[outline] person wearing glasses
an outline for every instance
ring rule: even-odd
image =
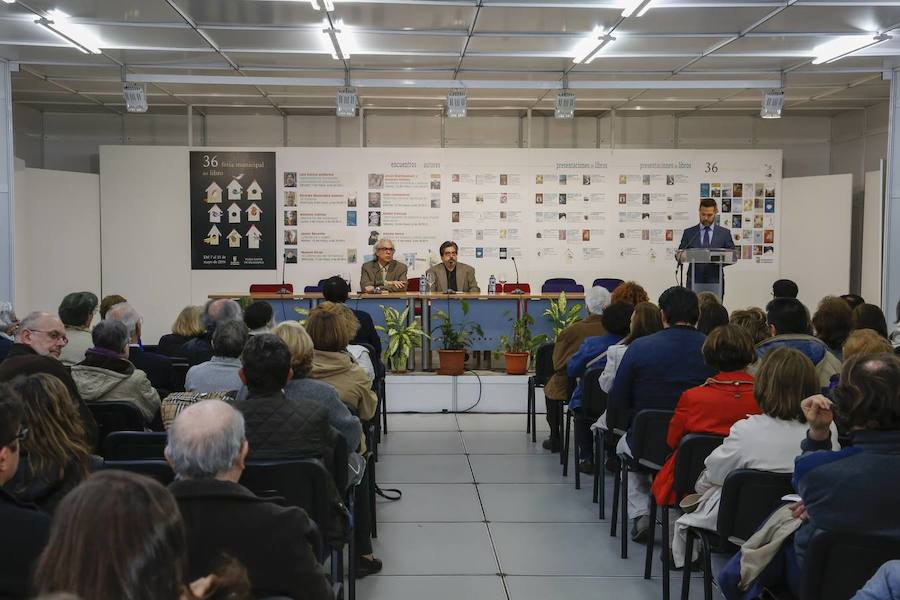
[[[480,292],[475,275],[474,268],[466,264],[458,262],[458,245],[452,241],[445,241],[440,247],[439,251],[442,264],[429,268],[427,272],[433,277],[434,283],[431,291],[439,293],[449,292],[476,293]]]
[[[36,311],[29,314],[20,321],[16,334],[16,342],[10,349],[5,360],[0,365],[0,382],[12,380],[15,376],[45,373],[57,377],[65,385],[76,404],[91,446],[95,447],[98,438],[97,425],[89,409],[81,397],[68,369],[60,361],[60,355],[68,340],[64,325],[56,314]]]
[[[0,552],[0,597],[30,597],[29,578],[34,564],[47,542],[50,526],[50,517],[32,505],[22,502],[14,497],[5,487],[18,471],[21,445],[28,435],[28,430],[24,425],[24,408],[19,397],[9,385],[0,383],[0,528],[3,532],[4,543]]]
[[[405,291],[408,285],[407,272],[407,266],[399,261],[394,260],[395,252],[395,247],[391,239],[382,238],[375,243],[373,248],[375,256],[374,260],[364,263],[361,268],[360,287],[364,293],[385,293]]]

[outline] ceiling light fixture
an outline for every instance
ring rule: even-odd
[[[337,89],[337,101],[336,115],[339,117],[355,117],[358,103],[358,98],[356,89],[349,86]]]
[[[36,19],[35,23],[43,27],[73,46],[85,54],[100,54],[100,40],[85,26],[71,23],[67,14],[57,9],[46,12],[46,16]]]
[[[607,34],[600,27],[595,27],[593,31],[572,50],[573,62],[576,64],[590,64],[602,50],[617,39]]]
[[[11,4],[15,3],[15,0],[2,0],[7,4]]]
[[[463,89],[456,89],[448,91],[447,100],[447,116],[453,118],[461,118],[466,116],[467,112],[467,92]]]
[[[567,89],[563,89],[557,95],[555,107],[555,118],[560,119],[572,119],[574,116],[576,100],[575,94]]]
[[[622,10],[621,17],[626,18],[632,16],[641,17],[648,11],[654,0],[628,0],[626,7]]]
[[[334,59],[347,60],[351,58],[350,49],[350,45],[346,29],[342,21],[338,20],[332,25],[326,18],[322,23],[323,28],[322,33],[325,35],[332,47],[331,54]]]
[[[127,82],[123,84],[123,95],[126,105],[127,111],[131,113],[145,113],[148,109],[148,103],[144,86],[136,83],[129,83]]]
[[[334,11],[334,5],[332,0],[321,0],[321,6],[319,0],[309,0],[310,4],[313,9],[318,11],[323,9],[323,7],[326,12],[330,12]]]
[[[812,60],[812,64],[816,64],[831,63],[863,49],[879,44],[890,39],[892,36],[885,34],[881,34],[873,36],[865,35],[842,36],[820,45],[814,48],[812,53],[816,57]]]
[[[784,101],[784,93],[783,89],[769,89],[764,91],[762,101],[762,105],[760,113],[760,117],[766,119],[774,119],[781,118]]]

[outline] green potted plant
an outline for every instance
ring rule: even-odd
[[[548,308],[543,313],[552,323],[552,341],[556,340],[562,330],[581,319],[581,304],[568,305],[565,292],[560,292],[559,297],[555,300],[550,300]]]
[[[503,353],[505,360],[507,374],[523,375],[527,373],[531,356],[535,353],[538,347],[547,341],[547,336],[543,334],[532,336],[531,327],[534,323],[534,318],[527,312],[517,319],[509,318],[513,325],[512,336],[500,336],[497,353]]]
[[[460,375],[464,372],[465,348],[471,346],[473,335],[483,336],[483,330],[479,324],[466,319],[469,311],[469,302],[461,299],[460,305],[463,317],[458,322],[454,323],[447,311],[435,310],[434,317],[442,322],[432,329],[432,333],[440,331],[442,339],[442,348],[438,350],[439,356],[439,365],[438,374],[447,375]]]
[[[386,348],[383,352],[383,358],[393,373],[401,373],[406,371],[408,359],[413,348],[421,346],[422,337],[431,337],[422,330],[419,322],[414,319],[408,319],[409,308],[405,308],[402,312],[390,306],[380,305],[385,319],[385,326],[377,325],[376,329],[385,332],[387,339]]]

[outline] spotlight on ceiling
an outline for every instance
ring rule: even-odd
[[[774,119],[781,118],[784,101],[784,91],[781,89],[769,89],[764,91],[762,100],[762,104],[760,113],[760,117],[766,119]]]
[[[127,111],[133,113],[144,113],[148,111],[148,106],[145,88],[141,85],[136,83],[126,83],[123,84],[123,95],[126,105]]]
[[[467,112],[467,92],[463,89],[455,89],[449,91],[447,97],[447,116],[453,118],[461,118],[466,116]]]
[[[814,48],[813,53],[815,57],[812,61],[812,64],[816,64],[831,63],[854,53],[858,51],[881,43],[891,39],[891,35],[881,34],[873,36],[865,35],[842,36],[820,45]]]
[[[560,119],[572,119],[574,116],[576,102],[576,98],[574,93],[564,89],[559,92],[556,99],[555,110],[555,118]]]
[[[358,103],[358,98],[356,89],[350,86],[337,89],[337,106],[336,113],[338,117],[355,117]]]
[[[599,27],[595,27],[592,32],[581,41],[572,51],[573,62],[577,64],[590,64],[599,54],[604,49],[617,39],[604,33],[603,29]]]
[[[626,5],[621,14],[623,18],[632,16],[641,17],[648,11],[654,0],[627,0]]]

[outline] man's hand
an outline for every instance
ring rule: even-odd
[[[817,394],[803,400],[801,404],[801,408],[809,426],[809,438],[818,441],[824,441],[830,437],[830,427],[833,421],[832,402],[821,394]]]
[[[391,281],[385,281],[386,287],[396,290],[402,289],[405,282],[397,280]]]
[[[791,512],[793,517],[805,521],[809,521],[809,516],[804,502],[802,501],[791,505]]]

